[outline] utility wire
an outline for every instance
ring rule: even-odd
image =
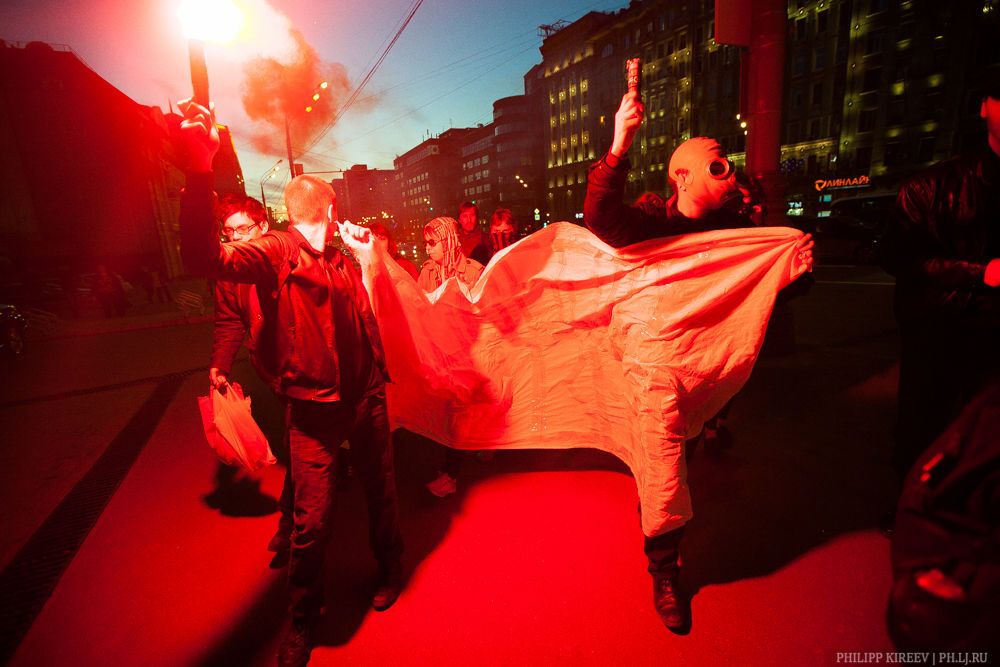
[[[520,43],[500,49],[491,53],[481,54],[475,54],[462,58],[423,76],[383,90],[370,96],[361,98],[357,101],[363,101],[377,97],[391,90],[416,84],[426,79],[446,73],[449,69],[453,69],[464,61],[480,61],[491,60],[495,57],[519,47],[524,47],[525,43],[522,39]],[[318,142],[312,142],[309,147],[293,146],[293,149],[303,157],[309,156],[313,158],[326,157],[346,163],[359,164],[359,160],[351,160],[320,151],[312,150],[311,146]],[[518,55],[534,48],[535,42],[533,38],[527,48],[523,48],[514,55]],[[477,74],[469,83],[480,78],[496,67],[495,66]],[[480,120],[493,112],[489,111]],[[479,63],[479,67],[490,63]],[[387,155],[395,153],[385,152]],[[500,43],[494,46],[502,46]]]
[[[350,97],[341,108],[331,123],[308,144],[306,148],[308,150],[315,146],[329,131],[352,105],[377,70],[425,0],[415,0],[411,10],[396,33],[381,54],[375,63],[363,78]]]
[[[390,40],[392,35],[399,31],[403,23],[412,10],[414,6],[411,4],[409,8],[404,13],[403,17],[397,25],[389,30],[385,35],[382,41],[369,60],[365,64],[362,71],[367,71],[375,61],[379,52],[380,52]]]
[[[298,150],[301,156],[306,156],[330,166],[335,166],[322,158],[329,158],[347,164],[356,162],[311,149],[324,138],[353,104],[358,101],[358,95],[363,90],[422,4],[424,0],[415,0],[397,29],[392,39],[355,89],[351,96],[340,109],[330,124],[303,148]],[[487,60],[517,47],[523,41],[518,44],[501,49],[495,53],[478,52],[452,62],[416,80],[411,80],[391,87],[360,99],[363,101],[377,97],[391,90],[409,86],[445,73],[455,68],[465,61],[475,61]],[[506,59],[501,64],[486,70],[447,92],[377,127],[340,144],[345,145],[395,123],[441,99],[448,96],[481,78],[506,63]],[[609,4],[607,0],[603,0],[591,4],[584,8],[584,12]],[[521,39],[536,32],[532,30],[517,34],[513,39]],[[517,52],[514,56],[520,55],[534,48],[535,40],[533,39],[530,46]],[[510,44],[509,39],[486,50]],[[486,113],[480,118],[486,118]]]
[[[395,123],[436,101],[450,95],[506,63],[501,64],[489,69],[448,92],[441,95],[416,108],[350,140],[339,145],[344,145]],[[318,142],[324,138],[329,131],[344,114],[357,97],[356,93],[360,91],[360,86],[340,110],[334,119],[306,148],[304,152],[314,156],[325,156],[325,154],[311,150]],[[417,5],[405,21],[376,64],[364,79],[362,86],[369,80],[394,43],[408,23],[416,9],[423,0],[418,0]],[[477,54],[473,54],[440,68],[438,72],[433,72],[423,78],[430,78],[439,74],[451,67],[466,60],[477,58]],[[606,5],[608,0],[602,0],[586,6],[583,11],[587,12],[599,6]],[[534,39],[531,47],[518,52],[513,55],[519,55],[534,47]],[[530,33],[520,33],[515,38],[523,36]],[[408,86],[409,82],[395,87]],[[494,55],[504,53],[505,49]],[[368,99],[378,94],[363,99]],[[393,88],[387,88],[385,92]]]
[[[472,83],[480,79],[487,74],[507,64],[506,60],[474,77],[465,81],[454,88],[440,95],[433,98],[421,105],[387,122],[344,142],[339,143],[341,146],[349,144],[361,138],[395,123],[411,115],[437,101],[454,93]],[[527,51],[535,47],[529,47],[516,55]]]
[[[529,45],[533,47],[536,39],[532,38],[528,40],[523,39],[512,45],[507,41],[505,48],[492,52],[488,50],[484,53],[482,50],[477,54],[463,58],[443,66],[427,74],[413,78],[395,85],[384,88],[373,94],[361,98],[357,101],[362,102],[379,97],[390,91],[413,86],[432,78],[446,74],[457,69],[461,69],[477,62],[490,60],[507,52]],[[472,63],[463,63],[471,59]]]

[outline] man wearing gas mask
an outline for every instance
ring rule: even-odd
[[[615,117],[615,133],[610,151],[590,168],[584,208],[585,225],[605,242],[614,247],[622,247],[650,239],[686,233],[753,226],[752,220],[724,205],[745,195],[737,182],[735,168],[716,140],[704,137],[695,137],[680,144],[670,158],[667,175],[674,193],[667,201],[665,215],[656,214],[648,207],[627,206],[622,202],[629,168],[627,153],[643,119],[643,104],[636,93],[627,93]]]
[[[644,108],[638,92],[630,91],[624,96],[615,117],[614,135],[610,151],[590,167],[584,209],[584,224],[602,240],[613,247],[620,248],[644,241],[681,234],[756,226],[754,221],[737,210],[740,199],[749,204],[749,194],[738,185],[734,166],[716,140],[698,136],[682,142],[671,156],[668,167],[668,177],[673,193],[664,207],[632,206],[623,203],[626,180],[630,168],[627,153],[643,120]],[[687,518],[680,517],[655,535],[645,535],[644,550],[648,559],[648,570],[652,576],[654,605],[664,625],[673,632],[684,634],[690,629],[690,601],[679,587],[679,546]],[[798,244],[799,259],[811,268],[813,242],[807,234]],[[687,494],[686,486],[679,485],[681,493]],[[725,206],[732,201],[737,207]]]

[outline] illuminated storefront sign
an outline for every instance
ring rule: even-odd
[[[829,189],[844,189],[866,187],[870,185],[870,178],[866,175],[862,175],[851,178],[841,178],[825,180],[819,179],[814,182],[816,191],[823,191]]]

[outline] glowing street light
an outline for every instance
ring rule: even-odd
[[[239,32],[243,21],[242,13],[231,0],[182,0],[178,10],[178,15],[182,23],[184,33],[189,41],[189,56],[194,102],[208,108],[209,102],[207,64],[205,60],[204,43],[208,41],[219,43],[231,42]]]
[[[264,183],[275,175],[279,166],[283,159],[278,159],[276,163],[262,176],[259,182],[260,183],[262,204],[267,212],[266,199],[264,189]]]
[[[292,153],[290,128],[287,110],[286,109],[285,118],[286,147],[289,164],[290,175],[293,179],[296,175],[294,157]],[[323,81],[313,89],[311,97],[312,102],[318,102],[321,96],[320,92],[327,89],[329,85],[328,81]],[[310,104],[304,107],[305,114],[312,113],[316,108],[314,104]]]

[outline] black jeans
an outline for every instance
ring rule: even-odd
[[[648,560],[648,572],[654,576],[675,576],[679,571],[679,546],[683,534],[684,526],[654,537],[644,536],[644,551]]]
[[[295,400],[288,401],[288,421],[292,479],[294,490],[294,528],[292,532],[288,581],[292,617],[304,619],[317,613],[322,603],[323,581],[322,575],[327,543],[330,537],[335,491],[337,449],[346,438],[351,444],[352,462],[358,472],[368,504],[370,545],[381,568],[391,568],[399,559],[402,549],[392,450],[390,441],[384,391],[355,401],[325,403]]]

